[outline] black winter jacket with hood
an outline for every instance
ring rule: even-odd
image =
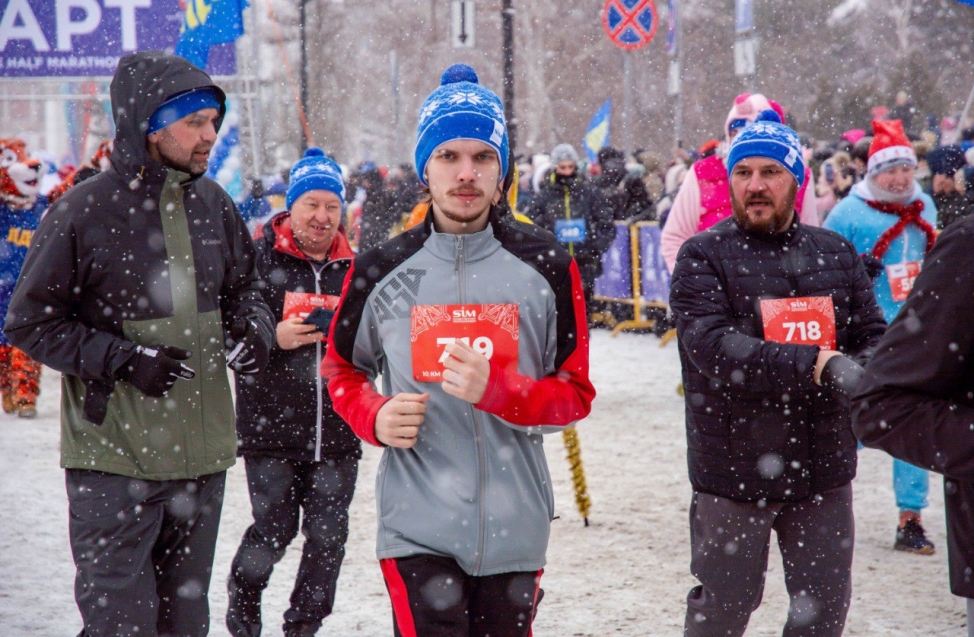
[[[326,459],[361,455],[361,441],[342,418],[335,413],[320,368],[326,349],[326,342],[286,350],[279,347],[275,340],[268,365],[262,373],[252,376],[237,376],[237,425],[239,440],[238,456],[259,455],[303,461],[320,461]],[[263,276],[262,295],[274,314],[275,321],[282,322],[286,293],[310,293],[335,297],[336,302],[341,295],[343,283],[354,256],[342,228],[336,236],[327,262],[322,264],[313,263],[295,246],[289,222],[290,216],[285,211],[265,224],[256,243],[258,269]]]
[[[837,349],[861,361],[882,336],[886,324],[874,298],[872,284],[853,246],[835,232],[794,223],[785,233],[770,236],[745,232],[730,218],[689,239],[681,248],[673,274],[670,302],[677,326],[685,392],[689,474],[694,490],[740,501],[798,501],[850,482],[856,474],[856,441],[852,432],[847,401],[814,383],[813,374],[820,346],[794,343],[783,344],[765,340],[760,301],[766,299],[831,296],[835,315]]]
[[[252,240],[230,197],[215,182],[166,167],[148,154],[145,132],[150,117],[168,98],[202,86],[212,86],[223,103],[224,95],[203,72],[185,60],[158,52],[139,52],[122,57],[110,87],[116,131],[110,169],[72,188],[47,213],[35,235],[7,315],[5,332],[12,342],[37,360],[63,373],[61,463],[64,468],[88,469],[153,480],[194,478],[224,470],[234,463],[236,445],[234,414],[225,357],[225,327],[234,317],[245,316],[257,326],[260,339],[269,347],[273,332],[272,315],[259,293]],[[193,352],[187,364],[197,371],[194,380],[181,380],[161,399],[148,398],[127,382],[116,382],[118,369],[131,357],[136,346],[172,345]]]
[[[879,344],[853,402],[854,431],[865,446],[879,448],[911,464],[943,474],[951,591],[956,595],[974,599],[974,419],[974,270],[971,266],[971,255],[974,250],[974,217],[964,217],[943,232],[925,258],[922,271],[904,305]]]

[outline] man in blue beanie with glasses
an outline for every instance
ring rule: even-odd
[[[433,637],[528,637],[537,605],[554,504],[541,434],[560,432],[588,414],[595,392],[588,378],[588,333],[581,279],[576,264],[548,231],[514,220],[502,191],[510,151],[500,98],[480,84],[473,68],[456,64],[448,69],[420,112],[415,156],[417,171],[432,201],[424,223],[355,258],[332,326],[324,368],[335,409],[362,440],[385,448],[377,484],[378,537],[377,553],[392,603],[395,635]],[[382,373],[382,394],[372,383]]]
[[[794,202],[805,175],[798,136],[771,111],[764,111],[734,138],[727,158],[733,216],[684,242],[674,268],[670,301],[677,325],[685,391],[689,478],[694,489],[690,507],[691,571],[700,582],[687,596],[685,636],[741,637],[763,594],[771,531],[777,534],[791,606],[784,634],[790,637],[841,636],[849,606],[854,533],[851,481],[856,474],[857,444],[851,429],[848,399],[863,371],[859,364],[884,333],[885,323],[873,295],[871,282],[854,247],[835,233],[799,223]]]
[[[208,593],[227,470],[236,460],[236,429],[227,364],[240,376],[259,372],[266,363],[274,329],[272,315],[260,294],[253,242],[230,197],[219,185],[203,176],[226,109],[224,92],[202,71],[183,59],[155,50],[124,55],[111,82],[111,95],[116,131],[110,169],[72,188],[48,211],[34,237],[6,319],[5,335],[32,357],[62,373],[61,466],[65,468],[70,517],[69,536],[77,570],[75,592],[85,637],[205,636],[209,628]]]

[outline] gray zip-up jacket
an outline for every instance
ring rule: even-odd
[[[378,445],[373,428],[378,409],[397,392],[430,393],[429,407],[414,448],[386,448],[377,476],[378,556],[381,560],[423,553],[452,557],[469,575],[480,576],[542,569],[555,505],[540,434],[562,430],[588,414],[595,391],[588,378],[588,337],[583,294],[576,264],[547,231],[515,221],[505,207],[492,209],[487,229],[467,236],[435,233],[430,214],[424,224],[356,258],[345,282],[342,301],[333,324],[323,370],[335,408],[363,440]],[[500,304],[517,304],[516,318],[507,313],[506,327],[517,326],[517,363],[501,366],[494,357],[484,398],[476,406],[445,393],[440,383],[415,381],[413,366],[415,315],[436,315],[436,306],[471,305],[482,318]],[[381,395],[372,382],[381,373],[384,382]]]

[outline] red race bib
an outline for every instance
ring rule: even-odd
[[[321,295],[317,294],[292,292],[288,291],[285,295],[283,313],[283,319],[288,319],[296,317],[303,320],[309,315],[312,310],[319,307],[330,310],[336,309],[338,305],[340,297],[331,295]]]
[[[899,302],[906,300],[921,269],[921,261],[912,261],[887,266],[886,270],[893,300]]]
[[[419,305],[411,307],[411,349],[414,380],[421,382],[441,382],[446,358],[445,345],[461,340],[493,363],[517,371],[519,327],[519,309],[517,304],[478,304],[474,305]]]
[[[779,343],[814,344],[826,349],[832,350],[836,349],[836,327],[833,302],[831,297],[806,297],[783,299],[762,300],[760,304],[763,322],[765,340]]]

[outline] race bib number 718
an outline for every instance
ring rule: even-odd
[[[836,326],[833,302],[831,297],[806,297],[764,300],[760,301],[765,340],[779,343],[814,344],[824,349],[834,350],[836,346]]]
[[[468,345],[493,363],[505,368],[517,369],[519,329],[518,304],[473,304],[467,305],[419,305],[411,307],[411,354],[414,380],[422,382],[441,382],[444,363],[449,356],[445,350],[446,345],[459,341]]]

